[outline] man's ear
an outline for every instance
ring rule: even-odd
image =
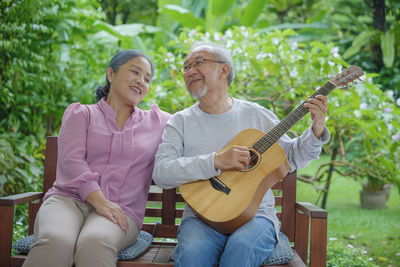
[[[113,74],[115,74],[113,70],[111,69],[113,68],[107,68],[107,78],[110,83],[111,83],[115,75]]]
[[[227,78],[229,74],[231,69],[230,66],[226,63],[224,63],[222,69],[221,74],[223,77],[221,78],[227,79]]]

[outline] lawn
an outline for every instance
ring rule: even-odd
[[[397,188],[392,188],[387,208],[383,210],[366,210],[360,208],[360,198],[359,193],[361,189],[360,182],[347,178],[336,175],[333,179],[328,195],[327,203],[328,219],[328,238],[329,242],[340,242],[351,248],[360,249],[374,263],[379,266],[400,266],[400,196]],[[297,193],[297,201],[308,201],[314,203],[319,196],[312,185],[302,182],[298,182]],[[322,156],[319,160],[314,162],[304,169],[298,172],[311,174],[318,164],[329,159]]]

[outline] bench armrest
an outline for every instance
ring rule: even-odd
[[[296,208],[308,216],[312,218],[327,218],[327,211],[311,203],[307,202],[296,202]]]
[[[296,212],[295,241],[295,248],[298,253],[304,262],[307,264],[308,255],[310,255],[309,267],[322,267],[326,266],[327,242],[327,211],[313,204],[306,202],[297,202],[295,206]]]
[[[36,200],[40,200],[43,196],[43,193],[41,192],[28,192],[26,193],[22,193],[20,194],[3,197],[0,198],[0,206],[14,206],[28,202]]]

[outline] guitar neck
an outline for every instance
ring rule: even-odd
[[[270,147],[283,135],[308,113],[308,109],[304,107],[305,101],[293,111],[289,114],[278,124],[271,130],[256,142],[252,147],[256,150],[261,154],[263,153]],[[313,98],[317,95],[322,95],[326,96],[337,86],[330,81],[325,84],[312,95],[311,98]]]

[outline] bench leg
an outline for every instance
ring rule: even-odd
[[[13,206],[0,206],[0,226],[1,224],[0,231],[0,261],[1,267],[6,267],[10,266],[10,262],[12,243],[13,230],[14,208]]]
[[[327,218],[311,218],[311,230],[312,228],[310,239],[310,267],[326,267],[327,251]]]

